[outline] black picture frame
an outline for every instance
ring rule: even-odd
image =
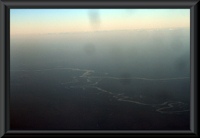
[[[152,136],[156,137],[167,136],[176,136],[180,137],[191,136],[198,136],[197,127],[197,77],[197,70],[198,40],[198,18],[199,0],[143,0],[107,1],[103,1],[97,0],[93,1],[83,0],[85,1],[75,0],[1,0],[0,3],[0,66],[0,112],[0,137],[27,137],[31,136],[40,137],[49,137],[56,136],[54,137],[73,136],[92,136],[96,135],[107,136],[121,136],[119,135],[128,136]],[[60,131],[25,131],[9,130],[9,81],[10,73],[9,75],[10,67],[10,9],[20,9],[22,8],[26,9],[33,8],[59,8],[122,8],[185,8],[190,9],[190,44],[191,82],[191,89],[190,120],[190,130],[186,131],[122,131]]]

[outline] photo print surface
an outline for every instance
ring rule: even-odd
[[[190,130],[190,120],[190,9],[10,9],[10,129],[13,130]]]

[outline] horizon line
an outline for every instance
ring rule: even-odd
[[[48,32],[50,33],[40,33],[24,34],[9,34],[12,35],[50,35],[61,34],[59,35],[66,34],[70,34],[85,33],[90,33],[105,32],[120,31],[137,31],[142,30],[142,31],[146,30],[144,31],[149,30],[149,31],[156,30],[161,30],[165,29],[172,30],[176,30],[184,28],[186,28],[184,29],[189,28],[190,30],[190,26],[188,27],[173,27],[157,28],[153,28],[137,29],[123,29],[119,30],[121,29],[115,30],[102,30],[88,31],[84,31],[68,32],[52,33]]]

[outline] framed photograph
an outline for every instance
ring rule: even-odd
[[[1,106],[1,128],[0,133],[1,137],[38,136],[85,136],[93,135],[112,136],[116,135],[131,136],[161,136],[165,135],[176,136],[197,136],[197,31],[198,25],[197,20],[198,0],[169,1],[165,0],[155,1],[105,1],[52,1],[36,1],[0,0],[1,20],[1,42],[0,46],[1,56],[1,84],[0,88]]]

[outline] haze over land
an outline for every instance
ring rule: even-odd
[[[44,63],[51,62],[51,67],[63,66],[72,67],[78,67],[84,69],[92,69],[113,72],[113,70],[121,72],[129,71],[134,76],[147,77],[154,78],[158,76],[161,78],[170,77],[178,77],[185,76],[189,77],[190,59],[189,47],[190,43],[189,38],[189,28],[176,28],[178,29],[165,28],[167,29],[137,30],[102,31],[97,32],[77,33],[55,34],[31,35],[25,35],[23,38],[22,35],[11,36],[11,69],[15,66],[15,68],[23,68],[23,64],[31,63],[30,68],[47,67]],[[19,57],[22,61],[16,65],[12,61],[20,61]],[[20,54],[15,51],[20,50]],[[13,51],[18,55],[12,54]]]

